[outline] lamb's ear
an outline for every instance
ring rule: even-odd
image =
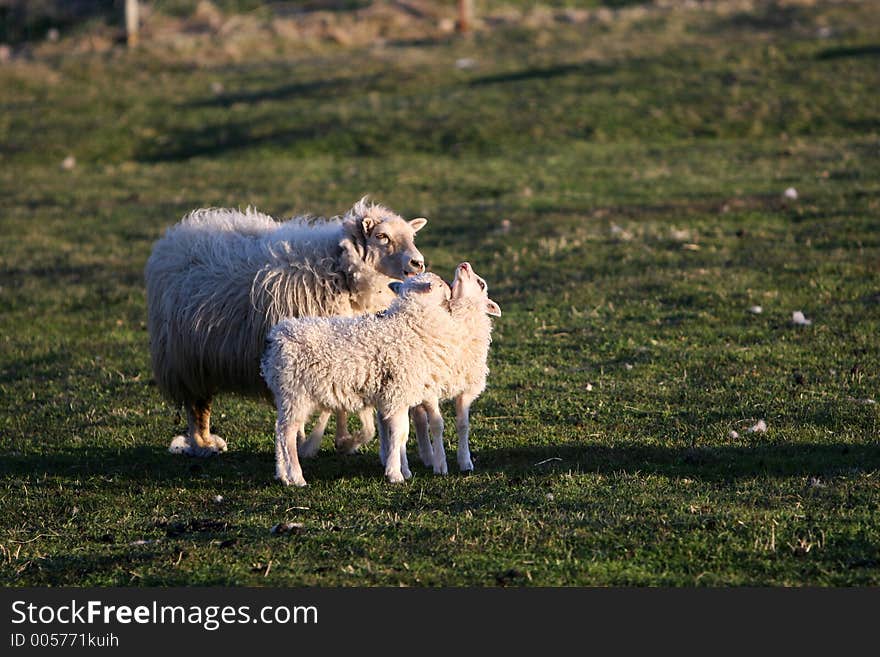
[[[488,315],[499,317],[501,316],[501,310],[499,305],[495,302],[488,298],[485,303],[485,310]]]
[[[427,224],[428,220],[425,218],[415,218],[408,222],[413,231],[417,232]]]
[[[426,281],[414,282],[410,281],[408,284],[409,289],[409,293],[423,294],[431,291],[431,283]]]
[[[399,296],[403,287],[403,283],[398,281],[393,281],[388,284],[388,286],[395,294]]]

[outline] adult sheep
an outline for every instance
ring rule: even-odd
[[[428,222],[423,217],[407,221],[381,205],[361,199],[341,218],[327,220],[299,217],[281,223],[254,210],[202,209],[192,212],[171,228],[156,242],[145,268],[150,345],[153,375],[164,396],[187,411],[188,434],[174,437],[169,451],[205,457],[226,450],[226,441],[210,432],[211,401],[218,392],[268,395],[259,367],[267,331],[284,317],[353,315],[384,310],[395,297],[388,284],[424,272],[424,258],[414,245],[415,234]]]

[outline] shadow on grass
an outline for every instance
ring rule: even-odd
[[[337,126],[316,124],[307,127],[276,130],[266,134],[253,134],[254,124],[247,122],[237,122],[210,126],[197,130],[177,132],[172,140],[173,146],[161,146],[145,145],[139,156],[139,161],[153,163],[182,161],[195,157],[215,157],[226,153],[270,145],[277,147],[289,147],[299,142],[312,142],[335,132]]]
[[[475,454],[477,473],[503,473],[519,479],[571,471],[605,474],[636,473],[722,482],[757,477],[803,477],[880,470],[880,446],[841,443],[769,444],[711,447],[613,446],[585,442],[581,445],[518,447],[493,450],[483,449]],[[125,449],[100,449],[66,450],[51,454],[5,454],[0,465],[0,477],[57,476],[104,476],[108,487],[126,488],[135,485],[189,486],[214,489],[217,480],[232,477],[238,487],[255,488],[275,486],[273,457],[270,453],[232,452],[208,460],[169,455],[162,448],[138,447]],[[324,453],[303,463],[306,478],[313,482],[358,478],[372,479],[383,476],[376,453],[372,452],[350,456]],[[429,475],[410,445],[410,462],[417,479]],[[455,472],[454,454],[450,454],[451,471]]]
[[[831,48],[825,49],[816,54],[816,60],[827,60],[847,58],[874,57],[880,57],[880,45],[874,44],[869,45]]]
[[[759,477],[813,476],[854,471],[870,471],[880,469],[880,445],[857,445],[841,443],[823,444],[767,444],[714,447],[611,446],[589,443],[582,446],[567,445],[482,451],[477,454],[478,468],[493,471],[504,471],[517,474],[572,470],[605,474],[620,473],[639,473],[715,481],[729,481]]]
[[[256,104],[264,102],[282,101],[294,98],[311,97],[319,95],[326,97],[335,97],[352,91],[356,88],[365,89],[378,76],[367,76],[359,78],[344,78],[322,79],[305,82],[299,82],[291,83],[272,88],[232,93],[222,93],[213,97],[196,100],[183,104],[184,108],[228,107],[234,104]]]
[[[619,70],[619,65],[611,63],[586,62],[574,64],[565,64],[547,67],[539,67],[505,73],[484,76],[472,79],[468,84],[472,87],[477,87],[494,84],[519,82],[533,80],[548,79],[576,73],[589,76],[613,74]],[[637,67],[640,62],[634,59],[626,61],[627,67]]]

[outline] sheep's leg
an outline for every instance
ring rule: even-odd
[[[314,425],[307,442],[316,441],[320,444],[326,429],[329,419],[331,416],[331,411],[327,410],[323,410],[319,415]]]
[[[448,474],[448,469],[445,448],[443,442],[443,437],[444,423],[440,410],[438,400],[434,399],[423,402],[423,407],[425,411],[430,428],[430,432],[433,442],[432,450],[433,454],[433,470],[435,474]]]
[[[419,456],[425,466],[431,467],[433,464],[434,455],[428,431],[428,420],[426,411],[423,405],[410,408],[410,417],[415,429]]]
[[[405,465],[405,445],[409,427],[408,409],[404,409],[384,418],[387,422],[388,443],[387,456],[385,464],[385,473],[387,480],[391,483],[402,483],[405,479],[402,466]]]
[[[348,416],[346,410],[337,410],[335,415],[336,419],[336,426],[334,442],[337,451],[342,452],[350,452],[355,439],[349,434],[347,426]]]
[[[182,453],[199,457],[208,457],[227,450],[226,442],[220,437],[210,433],[210,425],[211,403],[210,399],[205,401],[185,402],[188,424],[188,435],[175,437],[169,447],[169,453]]]
[[[476,396],[468,393],[463,393],[455,399],[456,423],[456,427],[458,438],[457,455],[457,459],[460,471],[465,472],[473,471],[474,467],[471,458],[469,446],[469,410]]]
[[[359,420],[361,424],[361,429],[344,441],[336,443],[336,448],[339,453],[350,454],[356,453],[361,446],[370,442],[373,438],[376,432],[375,423],[373,417],[374,412],[372,408],[364,408],[359,413]]]
[[[275,453],[276,459],[276,477],[285,485],[305,486],[306,482],[303,476],[297,452],[297,434],[303,430],[304,420],[299,421],[291,414],[286,413],[279,405],[276,427]]]

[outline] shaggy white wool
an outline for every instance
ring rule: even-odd
[[[352,413],[374,406],[381,419],[389,425],[390,444],[385,473],[391,482],[401,482],[410,475],[404,451],[408,427],[408,409],[440,391],[435,372],[447,370],[458,349],[451,342],[455,334],[449,308],[450,288],[435,274],[423,274],[409,280],[400,287],[400,296],[385,313],[348,317],[286,319],[270,330],[261,369],[267,385],[274,395],[278,414],[276,426],[276,475],[284,484],[305,485],[295,439],[310,415],[317,409],[342,409]],[[315,448],[307,441],[301,448],[305,454]]]
[[[424,270],[424,260],[413,242],[415,233],[427,223],[423,218],[406,221],[383,206],[360,199],[344,217],[328,220],[299,217],[282,223],[254,210],[205,209],[192,212],[157,241],[145,269],[152,368],[160,390],[173,402],[186,406],[189,423],[189,435],[175,439],[171,449],[201,455],[225,449],[225,443],[209,432],[210,401],[217,392],[230,391],[252,394],[266,393],[258,367],[268,329],[284,317],[348,315],[385,309],[394,297],[387,284]]]
[[[439,408],[439,401],[447,399],[455,399],[456,429],[458,438],[457,459],[460,471],[472,471],[473,466],[469,445],[469,413],[472,403],[485,389],[488,372],[487,360],[491,339],[492,324],[489,315],[501,316],[500,306],[488,297],[488,288],[484,279],[478,276],[470,264],[465,262],[457,265],[451,291],[450,310],[456,336],[454,342],[457,350],[445,368],[436,372],[439,394],[437,399],[426,398],[420,408],[413,412],[420,455],[424,461],[429,458],[435,474],[446,474],[448,469],[443,440],[444,423]]]

